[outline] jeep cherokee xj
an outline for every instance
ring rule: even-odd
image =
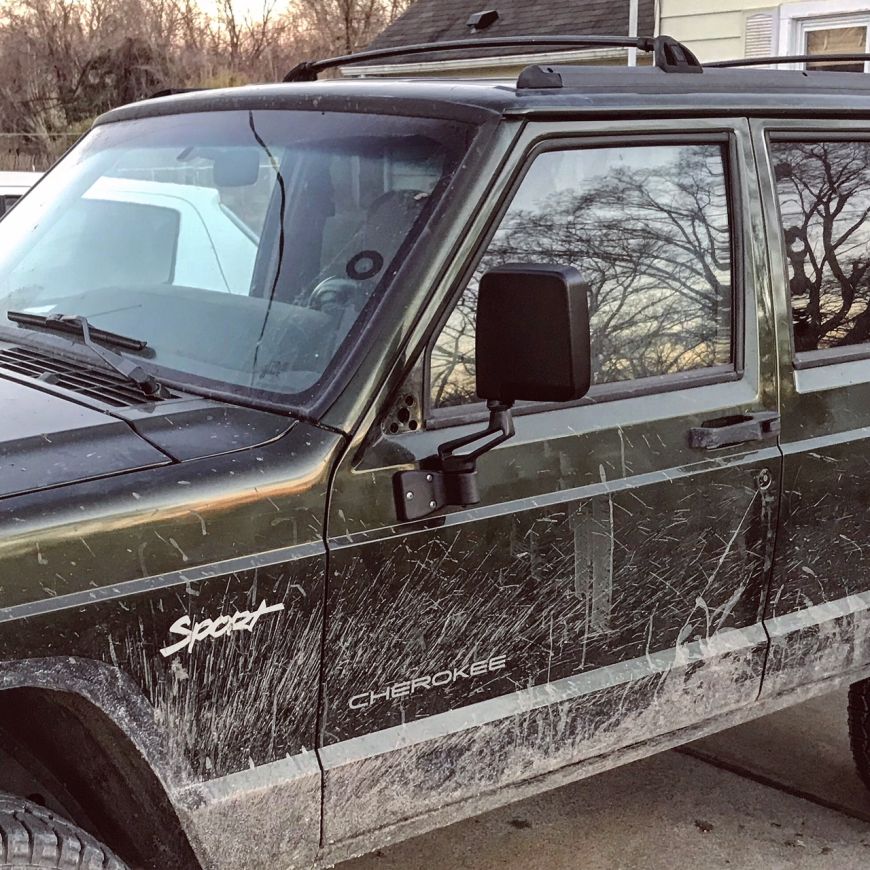
[[[861,775],[870,782],[870,463],[861,451],[870,444],[870,84],[861,74],[703,68],[679,45],[661,37],[631,42],[655,54],[649,68],[529,67],[515,83],[311,79],[330,63],[300,66],[288,83],[165,96],[110,111],[0,224],[0,867],[315,868],[851,684],[852,742]],[[222,256],[178,259],[179,215],[161,203],[160,188],[205,187],[256,248],[224,283],[207,272]]]

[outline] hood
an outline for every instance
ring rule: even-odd
[[[8,496],[149,467],[248,449],[281,437],[297,422],[285,416],[195,397],[177,395],[172,399],[119,408],[91,400],[54,385],[0,375],[0,498]]]
[[[166,455],[137,435],[128,424],[107,414],[45,391],[12,380],[0,379],[0,497],[170,462]]]

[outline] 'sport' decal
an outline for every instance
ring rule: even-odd
[[[205,619],[192,624],[190,616],[184,615],[174,622],[169,630],[171,634],[182,636],[181,640],[160,650],[161,656],[168,657],[186,648],[188,654],[198,642],[208,638],[216,639],[231,633],[241,631],[251,631],[262,616],[285,610],[285,604],[267,605],[263,599],[256,611],[238,611],[231,616],[220,616],[214,619]]]

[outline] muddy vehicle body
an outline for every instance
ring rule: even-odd
[[[328,864],[850,684],[853,740],[860,769],[869,764],[870,552],[867,544],[870,402],[870,84],[853,73],[698,68],[684,56],[641,69],[530,66],[515,83],[344,80],[303,82],[166,96],[109,112],[0,224],[0,792],[0,843],[37,866],[57,867],[77,825],[80,848],[141,867],[310,868]],[[221,258],[186,256],[184,280],[176,280],[177,213],[158,204],[159,185],[208,188],[257,249],[246,276],[196,279]],[[87,196],[95,185],[129,188],[148,182],[149,198]]]

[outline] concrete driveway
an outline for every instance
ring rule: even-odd
[[[848,748],[845,693],[841,692],[730,730],[679,750],[665,753],[452,826],[340,866],[340,870],[624,870],[673,870],[680,867],[735,868],[742,870],[794,868],[850,870],[870,867],[870,798],[855,774]]]

